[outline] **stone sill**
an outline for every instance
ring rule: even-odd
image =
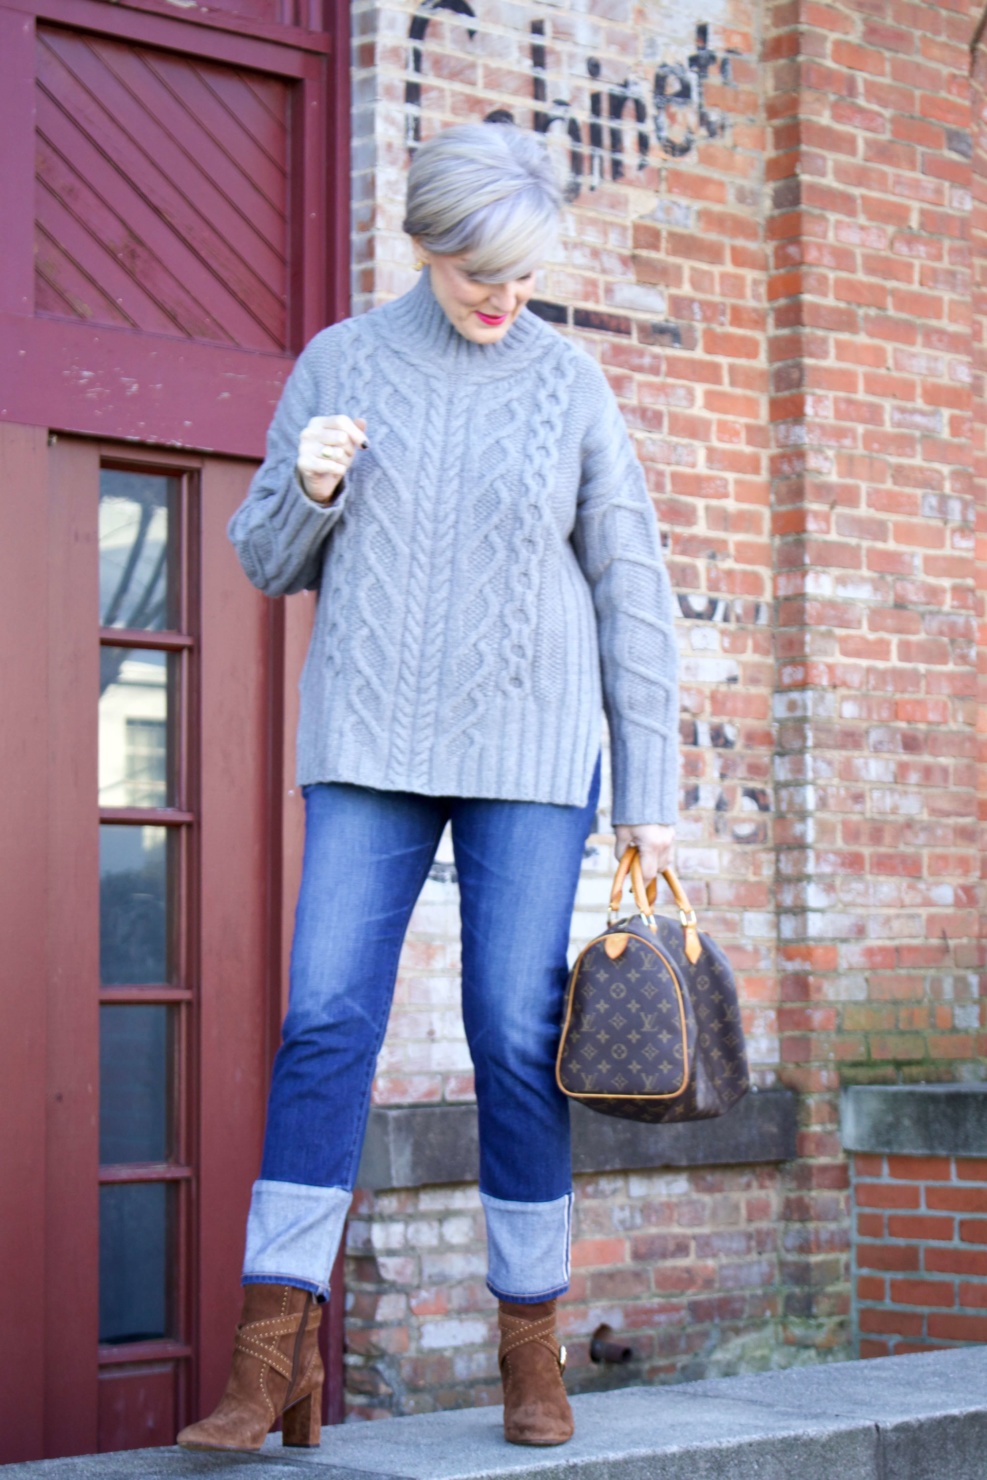
[[[718,1119],[665,1126],[650,1126],[599,1115],[575,1103],[572,1107],[573,1171],[579,1173],[772,1163],[789,1160],[796,1156],[796,1096],[781,1088],[750,1092],[729,1114]],[[478,1182],[478,1142],[475,1104],[469,1103],[372,1108],[356,1185],[370,1191]]]
[[[561,1449],[526,1449],[504,1443],[500,1408],[477,1408],[324,1429],[319,1449],[285,1449],[274,1435],[259,1454],[195,1454],[172,1449],[139,1450],[6,1466],[8,1480],[186,1480],[208,1476],[231,1480],[314,1480],[755,1480],[972,1480],[983,1480],[987,1430],[987,1348],[979,1347],[863,1362],[835,1363],[766,1374],[660,1387],[641,1387],[573,1399],[577,1435]]]
[[[902,1155],[980,1157],[987,1154],[987,1083],[926,1085],[852,1086],[844,1089],[841,1096],[841,1128],[843,1149],[853,1152]]]

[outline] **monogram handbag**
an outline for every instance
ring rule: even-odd
[[[673,869],[663,873],[679,911],[679,922],[653,914],[656,884],[645,890],[637,849],[628,848],[619,862],[611,895],[608,929],[590,942],[580,954],[571,973],[555,1074],[560,1088],[569,1097],[603,1114],[646,1122],[672,1122],[716,1117],[729,1110],[749,1089],[749,1074],[735,982],[726,954],[697,926],[696,916]],[[629,872],[637,914],[618,920],[621,894]]]

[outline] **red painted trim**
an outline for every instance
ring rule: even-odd
[[[95,0],[3,0],[8,10],[38,17],[39,22],[66,26],[76,31],[88,31],[264,71],[287,77],[311,76],[310,68],[318,65],[318,57],[331,51],[330,37],[295,28],[265,27],[232,15],[210,12],[208,22],[195,22],[192,15],[177,17],[163,7],[108,5]]]
[[[192,1348],[186,1343],[164,1340],[114,1345],[99,1345],[97,1352],[97,1362],[99,1367],[125,1367],[144,1363],[149,1361],[172,1360],[187,1358],[192,1355]]]
[[[151,631],[110,628],[100,628],[99,638],[102,645],[147,650],[180,651],[192,648],[194,640],[190,635],[171,631]]]
[[[47,1023],[45,901],[48,888],[46,829],[48,773],[47,619],[47,563],[48,513],[45,492],[47,447],[44,433],[38,429],[0,425],[0,631],[5,635],[2,664],[5,720],[0,727],[0,932],[4,983],[0,996],[0,1043],[4,1044],[0,1088],[0,1307],[6,1340],[0,1385],[0,1464],[39,1458],[43,1453],[45,1343],[40,1310],[45,1284],[45,1245],[46,1089],[44,1075]]]
[[[42,1292],[47,1358],[45,1378],[45,1452],[48,1457],[90,1452],[97,1446],[98,1229],[99,898],[97,712],[99,678],[97,509],[98,453],[93,445],[63,441],[49,447],[49,663],[48,820],[49,880],[47,927],[49,951],[48,1001],[46,1279]]]
[[[257,459],[263,456],[266,430],[292,363],[291,359],[111,328],[95,328],[71,321],[0,314],[0,418],[71,433],[220,452]]]
[[[100,1004],[126,1004],[130,1003],[142,1005],[190,1002],[194,1000],[194,993],[190,988],[159,986],[116,986],[101,988],[99,994]]]
[[[118,1165],[104,1165],[99,1168],[98,1177],[99,1185],[113,1185],[134,1183],[189,1180],[194,1174],[192,1167],[167,1163],[129,1163]]]
[[[327,1317],[324,1323],[326,1336],[323,1353],[326,1375],[324,1406],[324,1422],[331,1424],[342,1424],[345,1418],[345,1377],[344,1354],[345,1320],[345,1269],[346,1225],[330,1278],[331,1295]]]
[[[0,313],[31,314],[34,308],[34,259],[33,255],[35,168],[34,108],[35,48],[34,26],[31,16],[0,8],[0,165],[0,246]],[[5,380],[0,370],[0,416],[16,421],[16,416],[3,410]]]
[[[212,1409],[228,1377],[231,1343],[243,1296],[239,1282],[250,1188],[258,1172],[268,1085],[267,1038],[269,987],[268,875],[271,844],[268,821],[269,753],[269,603],[247,583],[225,533],[227,521],[244,496],[252,469],[245,464],[211,459],[202,470],[201,515],[205,578],[202,583],[201,726],[201,970],[199,1000],[197,1241],[199,1253],[193,1343],[200,1354],[192,1404],[195,1417]]]
[[[324,241],[327,248],[327,322],[334,323],[350,315],[351,309],[351,53],[351,6],[348,0],[324,0],[327,28],[339,39],[328,61],[328,93],[326,111],[327,134],[324,143],[324,166],[327,182],[326,212],[323,227]]]
[[[188,826],[196,820],[193,812],[164,808],[154,808],[100,807],[99,812],[99,820],[106,823],[129,825],[168,826]]]

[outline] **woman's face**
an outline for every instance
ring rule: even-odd
[[[503,339],[534,291],[534,273],[502,283],[484,283],[471,278],[465,268],[465,256],[430,253],[416,242],[419,258],[429,266],[432,290],[441,307],[456,330],[467,339],[480,344],[491,344]]]

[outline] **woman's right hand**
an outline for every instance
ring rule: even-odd
[[[366,422],[363,418],[352,419],[345,415],[312,418],[301,432],[296,468],[307,496],[315,502],[326,506],[331,502],[358,449],[369,447],[365,436]]]

